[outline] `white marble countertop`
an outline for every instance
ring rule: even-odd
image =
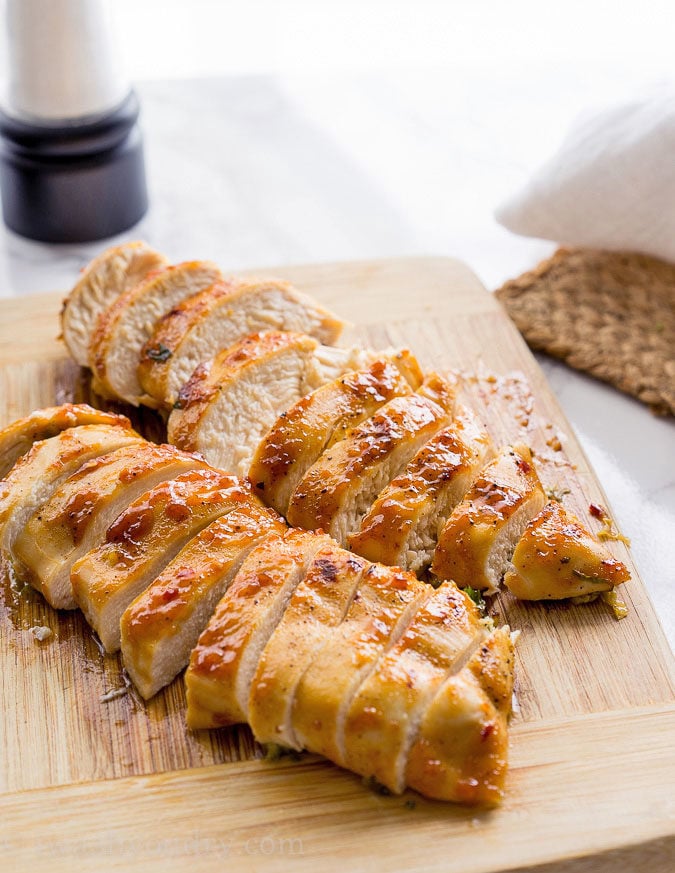
[[[559,120],[585,85],[581,79],[557,82],[556,105],[546,98],[546,91],[510,70],[513,89],[504,100],[504,85],[475,70],[466,79],[397,73],[325,78],[255,77],[140,84],[151,199],[150,213],[123,238],[144,238],[174,259],[212,257],[227,270],[304,262],[421,254],[454,255],[466,260],[490,289],[532,265],[553,249],[546,243],[515,238],[494,223],[491,212],[501,199],[523,180],[535,157],[554,147],[563,131]],[[675,641],[675,423],[654,417],[643,405],[552,360],[540,357],[543,368],[607,493],[619,528],[632,539],[634,555],[672,645]],[[0,229],[0,298],[69,287],[78,271],[107,242],[75,246],[50,246],[29,242]]]

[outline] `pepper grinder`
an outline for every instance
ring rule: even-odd
[[[9,228],[27,238],[49,242],[84,242],[115,235],[137,223],[148,208],[141,133],[138,126],[139,102],[122,72],[115,51],[108,0],[5,0],[8,69],[0,114],[0,188],[4,221]]]

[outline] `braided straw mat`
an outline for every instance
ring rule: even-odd
[[[505,283],[496,293],[530,346],[561,359],[574,368],[584,371],[643,401],[658,413],[675,415],[675,265],[638,253],[562,248],[531,271]]]

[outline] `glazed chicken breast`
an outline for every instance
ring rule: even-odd
[[[559,599],[589,595],[608,590],[630,579],[630,575],[624,564],[614,558],[602,544],[595,540],[579,520],[559,503],[551,500],[527,526],[515,549],[508,569],[504,577],[504,583],[514,596],[524,600]]]
[[[192,653],[185,676],[187,700],[187,723],[192,729],[218,727],[246,722],[248,717],[250,687],[262,652],[280,620],[296,587],[304,577],[308,566],[320,548],[333,546],[328,537],[300,531],[289,531],[283,536],[271,534],[249,555],[222,599]]]
[[[304,475],[326,449],[344,437],[348,431],[370,417],[394,397],[409,395],[421,385],[422,376],[418,363],[410,353],[404,350],[385,357],[380,357],[365,369],[349,372],[309,393],[280,415],[258,445],[248,473],[248,478],[263,501],[285,516],[291,495]]]
[[[207,468],[193,470],[161,484],[142,495],[122,512],[108,529],[103,543],[82,557],[73,565],[71,576],[74,598],[90,625],[96,630],[106,651],[113,652],[120,648],[120,620],[123,612],[138,595],[152,583],[189,540],[215,519],[255,499],[248,488],[238,478]]]
[[[323,529],[343,546],[350,535],[357,531],[365,514],[379,493],[405,466],[420,448],[451,420],[454,403],[454,392],[449,384],[436,374],[431,374],[418,392],[393,399],[380,408],[374,415],[350,431],[347,436],[327,449],[307,472],[296,488],[290,501],[287,516],[289,524],[307,529]]]
[[[261,334],[253,334],[218,355],[211,363],[199,366],[183,389],[168,422],[169,441],[186,450],[199,451],[214,465],[246,476],[257,444],[280,414],[308,392],[352,366],[354,351],[320,347],[316,340],[303,334],[271,331]]]
[[[324,740],[320,731],[312,730],[310,747],[346,767],[373,778],[394,792],[401,792],[406,785],[405,771],[410,749],[417,738],[425,710],[445,680],[460,671],[489,634],[474,603],[451,582],[443,582],[429,597],[415,614],[398,641],[383,655],[349,702],[342,717],[341,742],[335,749],[321,744]]]
[[[367,563],[331,542],[317,553],[304,578],[296,588],[284,613],[260,656],[255,674],[252,679],[248,704],[247,719],[257,739],[261,742],[273,742],[292,748],[300,748],[293,729],[292,710],[297,686],[324,641],[343,620],[367,569]]]
[[[21,457],[0,485],[0,549],[20,572],[14,549],[15,543],[31,516],[46,502],[65,480],[89,460],[126,445],[142,443],[142,438],[129,427],[122,425],[92,425],[69,428],[53,437],[35,443],[27,454]]]
[[[403,471],[380,493],[361,523],[360,529],[349,537],[349,547],[355,552],[375,561],[398,566],[418,574],[429,567],[440,534],[450,514],[461,500],[473,480],[493,453],[491,441],[486,429],[471,410],[462,405],[451,425],[438,433],[421,448]]]
[[[129,504],[159,483],[196,468],[206,468],[206,464],[197,457],[180,451],[171,446],[160,446],[145,442],[136,442],[88,461],[63,483],[49,499],[36,509],[17,538],[14,548],[15,556],[27,572],[31,583],[54,608],[76,609],[70,578],[71,567],[81,557],[101,542],[108,527]]]
[[[144,698],[150,698],[171,681],[187,664],[191,653],[215,609],[243,562],[255,546],[270,533],[283,533],[285,526],[272,510],[260,506],[252,500],[240,508],[219,518],[190,540],[157,578],[128,607],[121,617],[121,647],[124,664],[133,682]]]
[[[180,390],[200,363],[211,360],[221,351],[232,346],[249,334],[270,330],[299,332],[313,337],[324,345],[334,345],[342,332],[345,323],[287,283],[276,279],[232,278],[217,283],[179,303],[156,324],[154,331],[142,350],[138,377],[145,391],[163,405],[171,407],[178,397]]]
[[[93,260],[84,270],[79,280],[64,302],[61,317],[63,339],[72,357],[82,367],[89,367],[89,346],[98,318],[119,296],[136,286],[150,273],[168,265],[168,259],[143,242],[136,241],[109,248]]]
[[[513,644],[508,627],[500,627],[476,651],[463,669],[446,680],[425,710],[421,720],[417,737],[409,752],[405,773],[405,783],[427,797],[486,806],[496,805],[501,801],[508,760],[507,718],[510,712],[513,686]]]
[[[86,404],[75,404],[67,403],[59,406],[44,408],[36,411],[21,419],[15,421],[0,431],[0,479],[4,478],[19,459],[30,450],[33,443],[55,436],[64,430],[81,425],[102,424],[130,427],[130,421],[124,416],[98,410]]]
[[[221,278],[221,272],[215,264],[205,261],[194,261],[170,266],[151,274],[134,287],[117,297],[99,316],[91,336],[88,355],[88,363],[94,375],[94,389],[107,398],[124,401],[134,406],[142,404],[157,405],[144,392],[138,378],[138,369],[141,358],[141,351],[152,332],[157,321],[182,300],[208,287]]]
[[[508,628],[488,630],[471,600],[452,583],[443,583],[437,592],[404,571],[373,564],[346,551],[324,536],[295,530],[269,536],[247,557],[195,648],[186,675],[188,722],[191,728],[213,727],[249,721],[257,741],[318,752],[364,776],[378,778],[394,792],[413,784],[431,797],[492,805],[501,798],[507,761],[506,721],[510,708],[514,653]]]
[[[373,672],[386,652],[395,646],[416,612],[433,593],[431,587],[420,582],[410,574],[378,564],[371,564],[361,575],[355,593],[343,619],[331,632],[325,628],[317,634],[318,648],[314,652],[308,645],[305,631],[298,635],[310,656],[304,663],[304,672],[294,688],[284,678],[284,689],[290,700],[292,731],[278,741],[295,748],[317,750],[339,764],[345,758],[344,726],[346,714],[359,687]],[[274,741],[269,730],[275,720],[267,718],[267,735],[250,720],[256,735]],[[287,678],[289,669],[285,665],[277,674]],[[316,619],[315,610],[311,614],[312,620]]]
[[[504,447],[478,476],[461,502],[451,514],[440,535],[431,566],[431,572],[439,579],[452,579],[461,587],[471,587],[492,593],[496,591],[517,543],[529,522],[544,506],[546,498],[535,469],[530,450],[524,444]]]

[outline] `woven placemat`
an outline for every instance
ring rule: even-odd
[[[561,359],[574,368],[584,371],[643,401],[658,413],[675,415],[675,265],[643,254],[562,248],[531,271],[505,283],[496,293],[530,346]]]

